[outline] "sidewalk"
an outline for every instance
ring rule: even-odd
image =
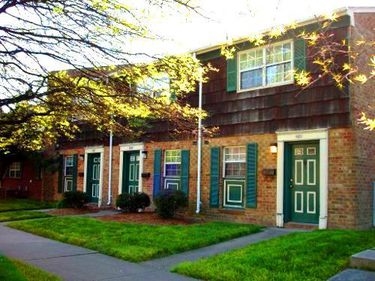
[[[164,281],[197,280],[169,272],[169,269],[182,261],[192,261],[204,257],[213,255],[230,250],[243,247],[249,244],[255,243],[297,231],[292,229],[267,228],[265,231],[236,239],[199,249],[190,251],[167,257],[144,262],[139,264],[128,262],[115,258],[101,254],[95,251],[63,243],[34,235],[7,227],[0,223],[0,252],[7,256],[22,260],[62,277],[65,281],[94,281],[105,280],[109,281],[132,280],[132,281],[143,280]]]

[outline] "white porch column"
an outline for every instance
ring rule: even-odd
[[[283,227],[284,225],[284,212],[283,208],[284,194],[284,142],[282,141],[278,141],[277,148],[277,186],[276,207],[276,226],[279,227]]]

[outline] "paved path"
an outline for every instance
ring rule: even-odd
[[[262,232],[247,236],[199,249],[163,258],[136,264],[101,254],[95,251],[59,242],[13,229],[1,224],[0,227],[0,252],[7,256],[22,260],[62,277],[66,281],[111,281],[130,280],[134,281],[143,280],[164,281],[197,280],[169,272],[169,269],[182,261],[190,261],[248,245],[296,231],[290,229],[268,228]]]

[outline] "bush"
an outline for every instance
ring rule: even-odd
[[[67,191],[69,192],[64,192],[63,197],[63,199],[58,203],[58,207],[61,208],[81,208],[85,205],[84,204],[89,202],[89,199],[86,193],[79,191]]]
[[[150,205],[151,202],[149,197],[146,193],[140,192],[141,193],[137,192],[133,194],[126,193],[122,194],[121,194],[117,197],[116,202],[116,206],[122,209],[123,210],[130,212],[138,212],[140,209],[143,210]]]
[[[156,211],[160,217],[165,218],[172,218],[175,214],[178,208],[185,207],[186,207],[188,202],[187,197],[183,191],[177,190],[167,189],[163,189],[159,194],[154,200],[154,202],[157,208]]]

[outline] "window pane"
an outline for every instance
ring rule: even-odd
[[[283,44],[283,51],[284,61],[291,60],[292,55],[291,52],[291,43],[287,43]]]
[[[246,71],[241,73],[240,84],[240,89],[244,89],[257,87],[262,86],[262,79],[263,81],[262,74],[262,69],[253,69],[255,70]]]
[[[251,50],[245,53],[240,54],[239,59],[240,72],[242,70],[247,70],[255,68],[257,68],[263,65],[263,53],[262,49],[259,49],[255,50]]]
[[[9,167],[9,171],[8,176],[11,178],[20,178],[21,176],[21,163],[17,161],[18,162],[12,162],[10,166]]]
[[[74,160],[73,162],[73,156],[66,156],[65,161],[65,166],[68,167],[72,167],[74,163],[73,164]]]
[[[165,176],[180,176],[181,172],[181,150],[166,150],[165,153]]]
[[[234,162],[232,163],[226,163],[225,166],[225,176],[228,177],[245,177],[246,172],[245,167],[246,167],[246,163],[239,163]]]
[[[165,175],[168,176],[180,176],[181,169],[181,165],[179,164],[166,164],[165,167],[166,171],[165,169]]]
[[[281,82],[288,81],[292,78],[291,71],[291,63],[283,63],[285,64],[280,64],[267,67],[266,70],[266,80],[267,84],[279,83]]]
[[[65,160],[64,175],[67,176],[72,176],[73,174],[73,169],[74,165],[73,156],[67,156],[66,155]]]
[[[165,159],[165,161],[168,162],[175,162],[173,163],[177,162],[180,163],[181,161],[181,151],[179,150],[167,150],[165,156],[166,154]]]

